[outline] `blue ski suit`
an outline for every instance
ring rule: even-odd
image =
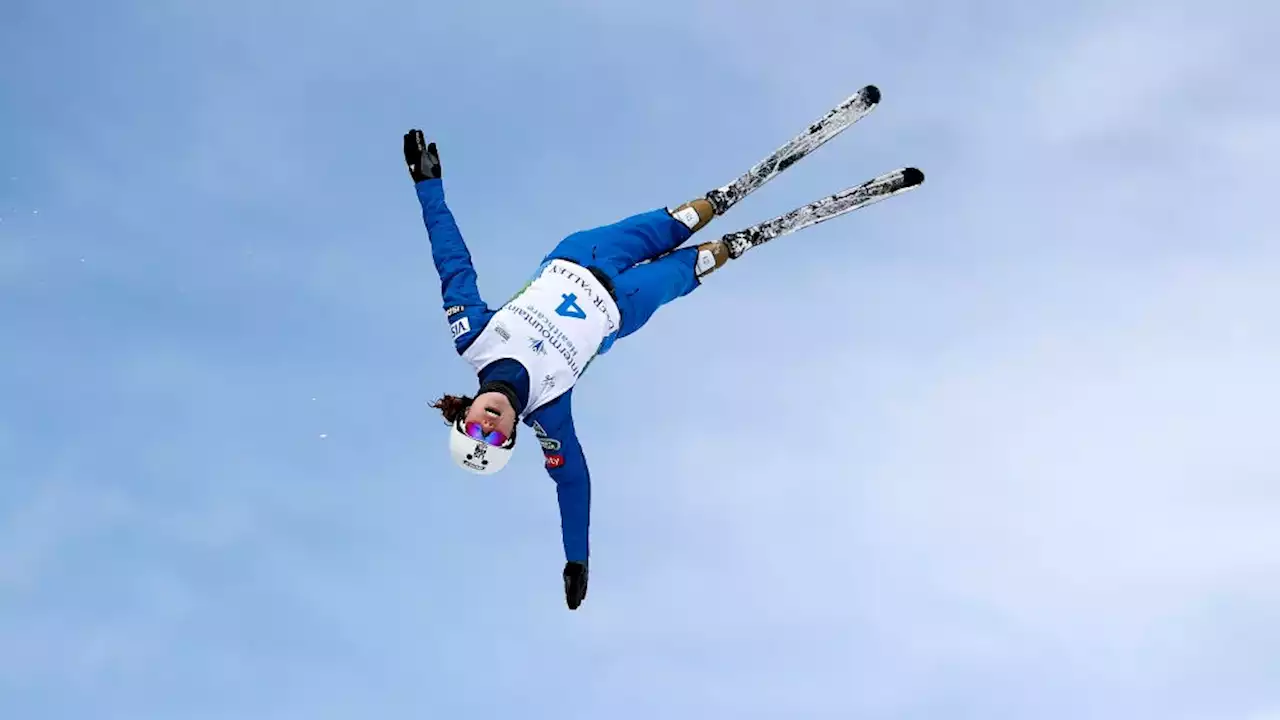
[[[543,260],[543,266],[554,260],[568,261],[606,277],[620,314],[619,328],[606,338],[594,355],[605,354],[616,340],[632,334],[644,325],[659,307],[694,290],[700,284],[695,272],[697,247],[674,250],[691,237],[692,231],[663,208],[629,217],[611,225],[574,233],[561,241]],[[545,468],[556,485],[564,553],[567,562],[588,562],[591,484],[587,462],[575,428],[571,410],[573,388],[524,417],[524,423],[533,429],[543,451]],[[433,261],[440,278],[446,319],[454,333],[455,349],[461,356],[476,339],[495,314],[480,297],[473,262],[456,222],[447,205],[441,179],[426,179],[415,184],[429,238]],[[499,359],[479,369],[478,378],[481,384],[503,380],[515,388],[520,413],[528,400],[531,379],[525,366],[515,359]]]

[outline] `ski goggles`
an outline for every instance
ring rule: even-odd
[[[464,431],[468,437],[488,444],[497,447],[503,446],[508,441],[508,436],[500,431],[496,430],[486,433],[480,423],[474,422],[466,422],[463,427]]]

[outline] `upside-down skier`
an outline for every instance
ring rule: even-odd
[[[715,217],[876,107],[879,92],[869,85],[734,183],[679,205],[650,210],[608,225],[568,235],[547,254],[528,285],[500,307],[492,310],[480,296],[470,253],[445,199],[438,147],[415,128],[404,135],[404,156],[419,200],[435,266],[441,281],[443,307],[457,353],[477,371],[478,387],[471,395],[444,395],[433,403],[450,426],[449,449],[457,465],[481,476],[496,473],[512,458],[519,422],[531,427],[541,446],[546,470],[556,484],[565,564],[562,575],[567,607],[575,611],[586,597],[588,581],[591,478],[571,410],[574,386],[590,362],[645,325],[658,308],[697,289],[706,277],[750,248],[768,240],[916,187],[924,177],[912,167],[900,170],[740,232],[681,248]]]

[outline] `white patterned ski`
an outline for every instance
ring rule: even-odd
[[[730,257],[735,259],[741,257],[746,251],[779,237],[845,214],[918,187],[924,180],[924,173],[917,168],[907,167],[887,173],[861,184],[841,191],[745,229],[723,235],[722,241],[728,246]]]
[[[806,131],[798,135],[732,182],[720,188],[710,191],[706,196],[711,203],[716,215],[720,215],[778,175],[828,141],[869,114],[880,103],[881,93],[875,85],[868,85],[836,106],[820,119],[810,125]]]

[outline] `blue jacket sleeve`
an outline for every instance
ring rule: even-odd
[[[585,457],[575,431],[571,410],[571,390],[530,415],[530,423],[542,447],[547,472],[555,482],[560,513],[562,538],[566,561],[587,563],[589,555],[589,531],[591,490],[589,473]]]
[[[473,266],[471,257],[452,213],[446,204],[443,185],[441,179],[430,179],[416,183],[416,190],[430,242],[433,261],[441,281],[443,306],[457,352],[462,353],[483,327],[490,313],[480,296],[477,283],[477,274]]]

